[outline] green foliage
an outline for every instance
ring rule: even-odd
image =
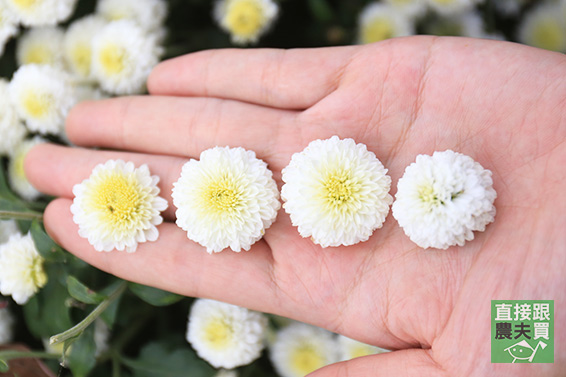
[[[184,297],[173,293],[172,293],[155,288],[131,282],[129,284],[129,288],[133,293],[144,301],[154,306],[167,306],[175,303],[181,300]]]
[[[107,297],[92,290],[82,283],[79,280],[72,276],[67,276],[67,287],[70,295],[75,299],[83,303],[88,304],[98,304],[102,302]]]

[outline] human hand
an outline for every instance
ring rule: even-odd
[[[120,98],[78,105],[71,113],[66,126],[70,139],[79,146],[112,148],[128,152],[100,151],[44,145],[35,148],[26,159],[26,170],[30,180],[39,190],[58,197],[48,207],[44,216],[48,232],[63,247],[94,266],[125,279],[190,296],[207,297],[308,322],[394,352],[365,357],[323,368],[314,375],[337,376],[558,376],[566,366],[566,354],[555,352],[555,364],[490,364],[490,299],[553,299],[558,303],[565,303],[566,227],[566,201],[562,199],[566,186],[565,56],[509,43],[468,39],[413,37],[364,46],[307,50],[224,50],[195,53],[159,64],[150,77],[148,87],[152,96]],[[253,150],[268,163],[279,183],[281,169],[312,140],[332,136],[349,137],[368,146],[384,164],[392,178],[392,195],[404,169],[419,154],[450,149],[469,155],[493,173],[497,213],[494,223],[463,247],[425,251],[410,242],[391,215],[367,242],[345,247],[323,249],[300,237],[283,210],[265,236],[247,252],[236,253],[228,251],[213,255],[186,238],[186,233],[173,224],[174,214],[170,193],[185,161],[216,145],[240,146]],[[160,175],[162,194],[170,203],[158,241],[140,245],[136,254],[96,252],[85,239],[80,238],[70,212],[73,185],[88,177],[94,166],[113,157],[148,164],[152,174]],[[557,351],[566,343],[566,316],[557,304],[555,327]]]

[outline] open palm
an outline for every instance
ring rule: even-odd
[[[33,150],[25,164],[30,181],[43,192],[61,197],[50,204],[45,214],[47,230],[62,246],[93,265],[120,277],[190,296],[208,297],[305,321],[357,339],[396,351],[337,364],[320,370],[320,375],[355,376],[557,376],[566,366],[566,354],[556,352],[554,364],[490,364],[490,299],[552,299],[563,304],[566,294],[566,202],[563,195],[566,189],[566,58],[562,55],[508,43],[454,38],[411,37],[366,46],[305,50],[224,50],[196,53],[165,62],[154,70],[148,84],[151,96],[121,98],[82,104],[71,112],[67,128],[70,139],[79,146],[108,148],[128,151],[99,151],[43,145]],[[148,164],[152,173],[161,176],[162,195],[171,203],[164,217],[174,223],[170,192],[186,160],[213,146],[240,146],[253,150],[269,164],[280,184],[280,170],[311,141],[332,136],[349,137],[367,145],[388,169],[393,181],[392,193],[396,193],[396,182],[417,155],[449,149],[469,155],[493,173],[497,213],[495,222],[463,247],[423,251],[407,238],[391,215],[367,242],[352,246],[323,249],[300,237],[284,210],[262,240],[246,252],[208,255],[203,248],[187,239],[186,234],[172,223],[162,224],[158,241],[141,245],[135,254],[97,252],[79,236],[70,212],[72,186],[86,178],[95,165],[112,157]],[[566,343],[566,314],[557,310],[555,334],[557,351]]]

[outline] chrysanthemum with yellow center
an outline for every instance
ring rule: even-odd
[[[392,207],[394,216],[408,237],[420,247],[444,249],[454,245],[463,245],[474,238],[474,231],[482,231],[494,220],[495,210],[493,203],[496,197],[496,193],[492,186],[491,172],[485,169],[470,157],[448,150],[443,152],[435,152],[432,156],[418,155],[416,161],[407,167],[403,176],[399,181],[397,187],[396,199]]]
[[[302,323],[293,323],[278,332],[275,343],[271,347],[271,359],[276,370],[281,377],[303,377],[317,369],[338,361],[338,350],[336,341],[331,333],[325,330]]]
[[[34,188],[28,180],[25,173],[24,166],[24,162],[27,155],[32,148],[37,145],[46,141],[39,137],[32,138],[34,139],[22,141],[14,150],[13,155],[11,153],[8,168],[8,177],[11,188],[19,195],[23,198],[29,201],[32,201],[38,198],[41,194],[38,190]]]
[[[64,32],[59,28],[55,27],[40,27],[31,29],[18,38],[16,52],[17,61],[19,65],[34,64],[45,64],[60,68],[64,67],[62,49]]]
[[[67,19],[73,11],[76,4],[77,0],[4,0],[6,6],[11,9],[25,26],[37,26],[54,25]]]
[[[106,23],[102,18],[94,16],[87,16],[72,23],[67,30],[64,37],[64,55],[69,66],[75,74],[82,78],[86,78],[90,77],[92,60],[92,41],[96,34],[103,28]]]
[[[156,226],[162,223],[160,212],[166,209],[167,203],[164,198],[159,197],[158,176],[151,176],[146,164],[136,169],[131,162],[126,163],[120,160],[111,160],[103,164],[97,165],[88,179],[73,187],[75,198],[71,207],[74,221],[79,225],[79,235],[89,241],[97,251],[125,250],[133,253],[140,242],[155,241],[159,235]]]
[[[528,45],[553,51],[566,52],[566,21],[563,10],[559,4],[545,3],[542,5],[534,8],[525,15],[519,29],[519,41]]]
[[[251,363],[260,356],[263,349],[267,326],[267,319],[263,314],[240,307],[212,300],[198,299],[194,303],[190,313],[187,332],[187,340],[197,352],[199,356],[217,368],[233,368]]]
[[[44,270],[43,264],[44,260],[39,254],[37,250],[30,234],[23,236],[19,234],[12,235],[8,242],[0,246],[0,292],[4,295],[11,295],[16,302],[21,305],[25,304],[35,293],[47,283],[47,275]]]
[[[376,3],[370,3],[361,12],[359,18],[358,35],[359,43],[365,44],[370,43],[377,42],[394,37],[405,36],[414,34],[414,26],[408,15],[398,11],[392,6],[388,4]]]
[[[266,163],[256,158],[255,153],[240,148],[216,147],[203,152],[200,157],[200,161],[191,160],[184,165],[180,178],[174,185],[172,197],[176,208],[177,224],[186,231],[188,238],[206,247],[209,253],[221,251],[229,246],[233,251],[247,250],[262,237],[265,231],[274,221],[280,206],[278,190]]]
[[[156,32],[163,26],[167,13],[167,0],[98,0],[96,8],[96,13],[108,21],[129,20],[133,22],[146,31],[150,33]]]
[[[289,165],[281,172],[284,183],[282,190],[285,211],[290,214],[293,225],[297,226],[302,237],[311,237],[314,242],[324,247],[344,245],[350,245],[367,240],[374,230],[381,227],[388,213],[392,198],[389,192],[391,180],[381,162],[362,144],[357,144],[351,139],[340,140],[336,135],[330,139],[313,141],[303,152],[294,154]]]
[[[215,18],[222,28],[231,34],[233,42],[241,44],[252,43],[256,42],[262,34],[266,32],[273,22],[277,15],[278,11],[278,7],[276,3],[271,0],[221,0],[217,2],[215,9]]]
[[[340,354],[340,360],[344,361],[349,360],[360,357],[386,352],[389,350],[363,343],[353,339],[346,337],[342,335],[339,335],[337,340]]]

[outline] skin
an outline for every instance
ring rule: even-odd
[[[161,63],[152,73],[147,84],[152,95],[83,103],[73,109],[67,121],[67,132],[72,142],[86,149],[42,145],[35,148],[26,159],[26,173],[39,190],[58,197],[45,211],[45,224],[51,236],[66,249],[96,267],[120,277],[190,296],[207,297],[308,322],[371,344],[396,351],[327,366],[313,376],[558,376],[566,366],[566,311],[562,310],[566,292],[566,202],[563,195],[566,189],[566,58],[560,54],[504,42],[450,38],[412,37],[363,46],[305,50],[224,50],[199,52]],[[175,226],[170,193],[184,162],[217,145],[241,146],[253,150],[268,163],[280,185],[280,170],[287,165],[293,153],[301,151],[312,139],[347,136],[367,145],[388,169],[393,181],[391,193],[396,193],[396,182],[417,155],[450,149],[469,155],[493,173],[497,213],[495,221],[463,247],[422,250],[410,241],[391,215],[367,242],[348,247],[322,249],[300,236],[282,209],[276,222],[250,251],[237,254],[228,250],[211,256],[185,236],[185,232]],[[152,174],[160,175],[162,194],[170,204],[158,241],[140,245],[136,254],[95,252],[85,239],[80,238],[70,212],[73,185],[88,177],[94,165],[115,157],[149,165]],[[490,303],[492,299],[555,299],[555,364],[490,364]],[[104,147],[108,151],[93,151],[89,147]]]

